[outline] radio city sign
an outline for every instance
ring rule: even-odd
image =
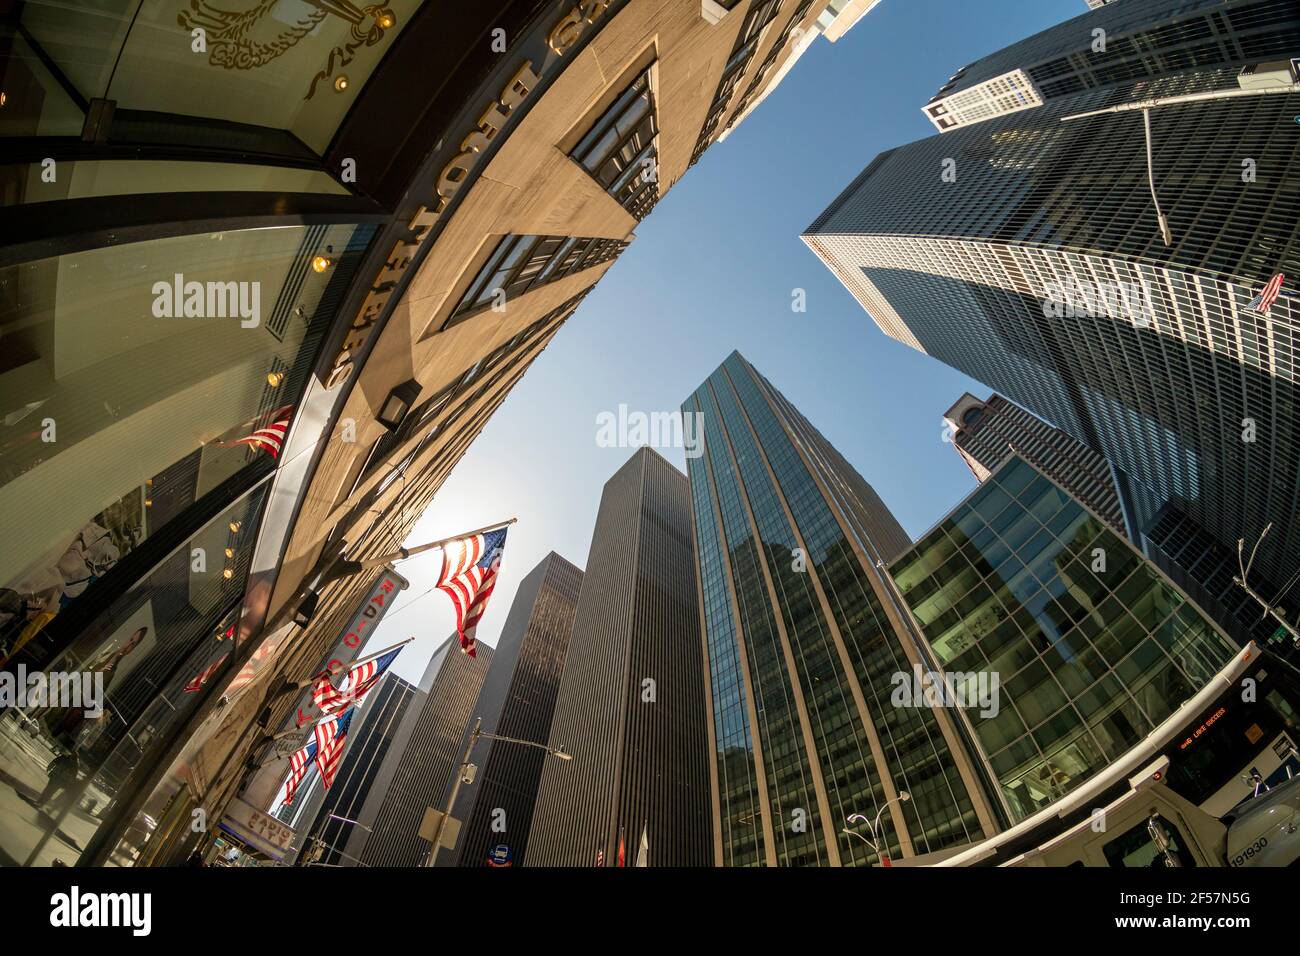
[[[358,655],[362,647],[375,631],[400,592],[409,586],[409,582],[394,570],[385,567],[382,574],[372,586],[363,602],[354,613],[320,675],[334,675],[344,670]],[[301,727],[318,719],[322,716],[315,702],[313,693],[310,689],[300,701],[295,718],[295,727]]]
[[[352,369],[355,357],[368,341],[373,327],[388,308],[408,268],[436,230],[452,201],[484,162],[485,155],[519,111],[521,106],[540,84],[558,74],[565,53],[572,49],[618,0],[579,0],[543,34],[538,33],[518,45],[522,47],[537,46],[538,67],[534,68],[534,59],[526,57],[496,94],[483,106],[472,108],[480,113],[475,121],[470,111],[454,153],[443,162],[426,200],[417,207],[405,227],[411,236],[397,239],[376,276],[334,360],[325,386],[330,389],[346,380]],[[445,141],[455,144],[458,140],[448,137]]]

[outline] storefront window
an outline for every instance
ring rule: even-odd
[[[190,717],[209,682],[221,679],[234,647],[234,625],[242,597],[266,487],[265,482],[224,511],[163,560],[152,573],[113,603],[42,671],[48,698],[34,700],[30,690],[22,704],[0,712],[0,859],[6,865],[74,864],[110,811],[119,792],[137,766],[165,739],[168,732]],[[80,706],[56,706],[56,687],[69,688],[81,686]],[[207,564],[194,561],[198,551],[218,556]]]
[[[41,670],[62,648],[45,633],[52,621],[159,531],[252,464],[277,454],[276,437],[284,435],[336,302],[371,234],[370,227],[335,225],[260,229],[179,237],[98,249],[0,269],[0,541],[0,668],[21,663]],[[207,564],[221,567],[225,543],[206,553]]]
[[[9,45],[9,56],[0,59],[7,99],[0,134],[11,136],[80,135],[87,102],[97,99],[113,100],[115,108],[212,119],[288,131],[317,153],[324,151],[361,88],[424,0],[389,0],[375,4],[330,0],[102,0],[91,10],[52,0],[27,0],[16,25],[2,27],[0,42]]]
[[[245,192],[312,193],[324,195],[348,195],[347,189],[324,172],[290,167],[236,163],[114,159],[110,160],[66,160],[59,163],[52,181],[49,167],[42,163],[0,165],[0,206],[7,206],[109,196],[128,196],[175,192]]]

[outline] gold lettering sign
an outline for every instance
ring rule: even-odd
[[[577,42],[587,27],[603,14],[612,0],[583,0],[584,1],[571,9],[552,29],[547,39],[548,45],[555,53],[562,55]]]
[[[353,353],[360,350],[368,340],[371,329],[387,305],[391,294],[461,185],[467,180],[486,147],[495,139],[512,114],[541,81],[530,60],[526,59],[495,100],[491,101],[475,126],[461,142],[459,152],[449,160],[440,173],[431,205],[421,205],[408,223],[413,239],[398,241],[372,283],[371,288],[335,359],[325,388],[332,388],[346,380],[353,369]],[[576,43],[588,26],[606,12],[612,0],[581,0],[553,26],[546,41],[555,53],[562,54]]]
[[[444,204],[452,198],[469,176],[480,156],[480,150],[495,136],[510,114],[521,104],[528,94],[540,81],[540,77],[533,71],[531,61],[525,61],[497,98],[479,120],[479,125],[461,142],[461,149],[444,167],[439,176],[437,191]]]

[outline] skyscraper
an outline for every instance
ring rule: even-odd
[[[553,551],[522,579],[494,652],[492,663],[471,714],[482,719],[481,731],[521,740],[544,743],[548,740],[583,572]],[[513,743],[479,739],[469,759],[477,768],[474,784],[462,787],[451,815],[462,823],[455,852],[441,852],[438,865],[484,866],[495,847],[506,846],[512,866],[523,864],[538,786],[547,754],[542,750]],[[463,754],[468,741],[468,730],[456,753]]]
[[[157,693],[131,699],[79,761],[106,811],[73,839],[59,821],[22,808],[0,832],[0,861],[30,864],[182,861],[211,835],[153,826],[161,814],[200,810],[216,820],[261,757],[260,717],[279,727],[294,703],[277,688],[308,676],[371,582],[336,572],[341,562],[394,554],[464,453],[652,210],[722,130],[741,121],[803,48],[795,36],[841,36],[871,4],[862,0],[728,0],[666,5],[660,0],[478,0],[453,6],[422,0],[382,3],[191,0],[164,5],[78,4],[36,0],[0,12],[0,133],[7,147],[0,196],[0,658],[59,673],[101,656],[144,627],[129,664]],[[60,743],[51,732],[35,748],[0,728],[0,788],[10,800],[39,796]],[[197,762],[221,769],[222,778],[188,789],[186,771]],[[207,48],[177,56],[169,39],[205,35]],[[87,71],[86,63],[113,64],[113,87]],[[208,720],[235,693],[260,697]],[[306,601],[315,612],[304,628],[288,623]],[[261,431],[280,438],[254,447],[239,441]],[[214,664],[201,694],[183,687]],[[218,641],[236,623],[234,648]]]
[[[621,841],[627,866],[632,866],[643,831],[647,836],[649,866],[710,865],[709,772],[706,748],[706,712],[687,478],[656,453],[642,447],[604,485],[548,742],[573,754],[572,761],[545,760],[528,841],[528,863],[541,866],[616,866]]]
[[[461,652],[458,638],[453,634],[434,652],[418,687],[424,696],[410,704],[381,765],[367,778],[368,792],[344,845],[343,865],[390,866],[421,866],[432,844],[418,835],[427,808],[444,809],[453,771],[458,768],[462,756],[461,741],[493,656],[493,648],[479,643],[474,659]]]
[[[868,865],[887,852],[890,857],[923,855],[992,835],[998,822],[952,715],[923,706],[895,706],[890,699],[895,680],[922,662],[918,639],[881,569],[882,563],[909,546],[910,539],[870,486],[802,415],[737,353],[733,353],[682,406],[683,415],[703,417],[704,455],[688,460],[700,577],[710,711],[709,743],[716,861],[720,865]],[[882,853],[842,830],[853,813],[873,819],[884,810]]]
[[[1256,561],[1261,580],[1286,581],[1300,551],[1300,419],[1297,415],[1296,300],[1287,287],[1266,314],[1249,303],[1275,273],[1296,275],[1300,261],[1295,225],[1300,205],[1293,179],[1300,162],[1300,140],[1290,133],[1300,106],[1292,65],[1267,62],[1293,48],[1300,15],[1295,4],[1250,0],[1207,3],[1172,0],[1124,0],[1025,40],[962,71],[949,94],[1021,66],[1042,92],[1042,105],[989,115],[879,155],[811,226],[804,238],[887,334],[990,385],[1104,456],[1115,466],[1121,494],[1143,532],[1169,501],[1230,552],[1240,537],[1252,543],[1270,521],[1275,524]],[[1153,200],[1142,117],[1131,110],[1068,118],[1122,104],[1203,91],[1246,93],[1270,87],[1285,92],[1169,103],[1149,109],[1153,186],[1170,235],[1166,243]],[[1104,48],[1094,48],[1093,27],[1105,30]]]
[[[1217,673],[1234,654],[1234,646],[1156,567],[1074,498],[1019,456],[1011,456],[992,476],[890,567],[895,581],[922,630],[936,669],[955,676],[968,696],[977,682],[988,683],[990,706],[964,707],[1014,818],[1021,819],[1061,797],[1136,744]]]
[[[1126,525],[1124,511],[1109,464],[1105,458],[1076,439],[1001,396],[993,393],[985,402],[966,392],[945,414],[945,420],[951,428],[952,444],[981,483],[1013,453],[1024,458],[1095,512],[1118,534],[1132,536]]]

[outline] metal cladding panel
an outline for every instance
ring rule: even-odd
[[[394,747],[371,783],[371,792],[358,819],[368,830],[357,826],[346,851],[367,866],[421,866],[431,845],[417,833],[427,807],[444,808],[452,776],[464,751],[458,749],[493,655],[492,648],[480,643],[475,659],[460,652],[455,634],[436,651],[420,685],[428,691],[420,707],[411,706],[406,724],[398,733],[401,747]]]
[[[482,731],[544,744],[548,739],[583,572],[552,551],[521,581],[473,714],[483,719]],[[524,862],[537,788],[547,754],[541,750],[507,742],[480,740],[470,757],[479,770],[474,785],[462,788],[452,815],[463,822],[456,852],[440,854],[439,865],[485,866],[493,848],[504,845],[510,849],[511,865],[518,866]],[[460,749],[468,744],[468,730]]]
[[[1295,294],[1286,284],[1266,315],[1249,305],[1274,274],[1300,275],[1300,249],[1295,230],[1300,197],[1285,178],[1300,162],[1300,141],[1277,131],[1294,128],[1300,97],[1295,93],[1200,102],[1153,109],[1150,116],[1155,179],[1174,242],[1165,246],[1152,203],[1140,115],[1114,112],[1064,123],[1060,117],[1146,97],[1179,94],[1236,71],[1231,65],[1051,99],[1046,106],[924,139],[896,149],[804,238],[889,334],[980,380],[1091,448],[1127,477],[1121,491],[1151,514],[1167,501],[1187,501],[1186,514],[1229,550],[1273,523],[1255,564],[1265,579],[1286,581],[1300,552],[1300,443]],[[946,158],[955,162],[955,182],[914,172],[942,169]],[[1259,174],[1245,182],[1244,156]]]
[[[657,454],[642,448],[607,482],[602,498],[550,733],[551,746],[564,746],[575,758],[571,761],[547,760],[544,765],[528,845],[529,866],[616,865],[620,831],[624,838],[627,866],[633,862],[643,826],[648,834],[650,866],[707,865],[711,862],[702,663],[686,478]]]

